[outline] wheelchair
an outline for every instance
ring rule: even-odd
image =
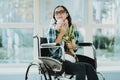
[[[50,53],[49,49],[47,48],[61,48],[63,57],[64,55],[64,50],[62,46],[57,45],[53,43],[49,44],[50,43],[46,44],[47,42],[47,38],[43,37],[33,36],[35,37],[32,37],[37,39],[38,47],[38,60],[36,61],[31,62],[27,68],[25,76],[25,80],[29,80],[29,75],[30,71],[29,73],[31,67],[34,66],[36,66],[38,70],[39,80],[75,80],[74,78],[75,76],[73,74],[67,73],[64,71],[62,64],[62,62],[53,58],[51,58],[49,53]],[[93,44],[91,43],[79,43],[79,47],[81,48],[82,47],[91,47],[93,50],[93,58],[88,57],[88,56],[77,54],[76,56],[78,57],[79,61],[88,63],[92,65],[96,71],[96,73],[100,75],[101,76],[100,80],[103,79],[101,80],[105,80],[105,78],[102,73],[97,71],[97,61],[95,48]]]

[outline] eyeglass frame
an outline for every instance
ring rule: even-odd
[[[66,12],[65,10],[59,10],[61,11],[57,11],[56,10],[55,15],[67,13]]]

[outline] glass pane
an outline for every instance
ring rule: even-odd
[[[85,29],[84,28],[80,28],[79,30],[80,32],[79,36],[80,34],[80,43],[83,43],[84,42],[85,34]],[[80,54],[83,55],[84,53],[84,47],[82,47],[80,46],[77,51],[76,54]]]
[[[116,0],[116,7],[117,5],[116,10],[116,20],[117,24],[120,24],[120,0]]]
[[[119,16],[120,16],[119,12],[120,14],[120,8],[119,10],[120,4],[119,6],[120,2],[119,0],[94,0],[93,5],[93,19],[94,23],[110,24],[114,24],[119,22],[118,18],[119,19],[118,15]]]
[[[33,0],[0,0],[0,23],[4,23],[17,22],[33,22]]]
[[[94,30],[93,43],[96,49],[98,59],[101,61],[119,61],[120,60],[119,56],[120,58],[120,53],[119,55],[120,49],[120,35],[119,37],[120,32],[120,28],[116,29],[111,29],[113,28],[109,29],[105,28],[106,29],[100,29]]]
[[[20,63],[31,62],[29,61],[33,60],[33,30],[31,29],[11,29],[1,28],[0,31],[0,63]]]
[[[41,6],[40,4],[42,14],[41,12],[40,16],[41,18],[40,19],[40,23],[42,24],[46,24],[44,25],[50,24],[53,14],[53,12],[54,8],[58,5],[64,5],[68,10],[69,11],[72,18],[72,22],[76,24],[78,24],[78,26],[81,26],[81,24],[85,24],[87,19],[87,0],[74,0],[76,1],[72,0],[61,0],[63,1],[59,0],[41,0]]]
[[[116,28],[115,31],[115,42],[114,46],[115,44],[114,49],[115,53],[115,57],[119,58],[120,56],[120,28]]]

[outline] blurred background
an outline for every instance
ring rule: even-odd
[[[32,39],[34,35],[37,35],[45,37],[46,36],[46,32],[48,29],[52,20],[53,12],[54,8],[58,5],[63,5],[67,8],[71,15],[73,24],[75,24],[79,29],[81,38],[80,42],[92,42],[94,45],[96,49],[96,53],[98,66],[98,71],[102,71],[106,78],[106,80],[116,80],[120,79],[120,75],[119,77],[120,71],[120,34],[120,5],[120,1],[118,0],[0,0],[0,80],[9,80],[9,79],[13,80],[17,79],[18,80],[23,80],[24,78],[25,71],[29,63],[38,58],[37,54],[38,47],[37,49],[37,44],[36,39]],[[87,49],[87,50],[83,49],[84,53],[85,51],[87,55],[90,55],[91,50]],[[77,54],[82,54],[82,52],[78,52]]]

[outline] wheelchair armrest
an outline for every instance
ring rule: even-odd
[[[43,43],[42,42],[41,47],[49,47],[56,46],[56,43]]]
[[[89,42],[85,42],[83,43],[79,43],[78,46],[92,46],[93,44]]]
[[[62,48],[63,51],[64,49],[64,48],[58,44],[54,43],[42,43],[40,48]]]
[[[56,72],[60,72],[62,69],[62,63],[59,61],[50,57],[41,57],[38,59],[42,60],[44,64],[50,67],[50,69],[51,69]]]
[[[62,52],[63,60],[65,60],[65,57],[64,50],[63,46],[58,45],[60,44],[52,43],[45,43],[41,44],[41,48],[40,46],[41,50],[43,48],[61,48]]]

